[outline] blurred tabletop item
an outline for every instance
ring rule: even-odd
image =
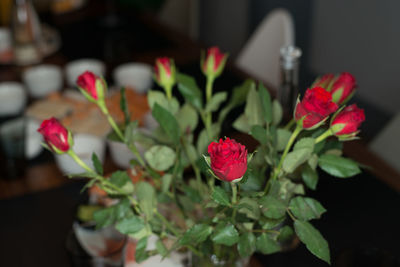
[[[29,161],[25,176],[19,179],[9,180],[0,179],[0,209],[3,213],[0,231],[0,265],[9,266],[70,266],[65,249],[65,239],[71,227],[83,183],[65,178],[55,163],[53,157],[48,151],[44,151]],[[200,73],[198,60],[202,46],[184,35],[176,32],[158,23],[151,14],[137,14],[132,9],[119,10],[117,24],[107,24],[103,17],[109,15],[103,4],[104,0],[93,0],[73,11],[67,12],[49,17],[43,21],[58,33],[63,45],[56,52],[43,59],[43,63],[64,66],[70,61],[89,57],[104,61],[108,72],[104,75],[112,80],[111,74],[116,67],[129,62],[137,62],[153,64],[156,57],[165,56],[174,58],[177,65],[192,73]],[[388,228],[398,232],[398,217],[390,217],[398,204],[398,192],[400,192],[400,177],[398,173],[386,165],[384,161],[369,151],[361,140],[345,144],[345,154],[372,168],[352,180],[341,180],[321,179],[320,199],[325,199],[327,206],[331,208],[328,214],[330,218],[321,220],[320,227],[334,246],[333,251],[335,256],[342,259],[356,254],[353,250],[344,255],[344,248],[353,248],[366,243],[368,238],[372,244],[392,254],[397,245],[389,235],[396,236],[395,232],[388,233]],[[311,255],[302,246],[295,251],[258,259],[264,266],[320,266],[320,262]],[[229,66],[227,70],[216,83],[217,90],[222,90],[250,76],[236,68]],[[66,120],[74,113],[62,112],[77,104],[65,99],[65,90],[41,99],[38,103],[57,101],[61,104],[51,110],[52,114],[59,110]],[[0,80],[20,81],[25,68],[11,64],[0,65]],[[117,168],[106,154],[104,172],[109,172]],[[369,211],[357,216],[348,212],[358,209],[354,206],[362,206]],[[349,201],[355,192],[362,194],[358,199],[361,203]],[[117,105],[118,95],[110,95],[111,105]],[[135,99],[146,102],[143,95],[135,95]],[[364,186],[360,191],[358,179],[363,179]],[[243,138],[250,142],[255,142],[247,136]],[[25,242],[23,246],[31,249],[21,249],[21,242]],[[129,98],[133,91],[126,90]],[[0,34],[0,56],[1,54],[1,32]],[[374,217],[379,213],[385,217]],[[42,33],[46,31],[46,27],[42,27]],[[348,239],[353,234],[356,238]],[[74,124],[73,118],[68,122]],[[358,220],[355,224],[352,220]]]

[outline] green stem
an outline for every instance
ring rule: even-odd
[[[208,104],[211,100],[212,99],[213,83],[215,79],[215,77],[213,76],[207,76],[206,91],[206,103]],[[212,121],[212,112],[207,112],[206,117],[206,127],[209,128],[211,127]]]
[[[294,118],[293,120],[292,118],[286,125],[284,128],[284,129],[289,130],[290,130],[290,129],[293,125],[295,122]]]
[[[296,221],[296,219],[289,209],[287,209],[287,212],[290,218],[294,221]]]
[[[333,133],[331,129],[330,128],[318,137],[316,138],[315,143],[318,143],[333,135]]]
[[[288,142],[282,155],[278,165],[275,169],[273,173],[273,179],[276,179],[280,173],[283,162],[286,156],[299,133],[303,130],[302,129],[301,125],[297,125]]]
[[[184,136],[181,140],[183,145],[184,151],[189,160],[190,163],[195,173],[197,184],[198,182],[198,189],[201,190],[202,188],[202,181],[200,171],[198,167],[196,165],[193,159],[190,155],[188,151],[187,144],[185,139]]]
[[[162,214],[157,211],[155,211],[156,216],[164,223],[168,230],[172,232],[177,238],[178,236],[179,238],[180,234],[175,228]],[[202,253],[198,251],[198,250],[193,247],[189,245],[186,246],[192,251],[192,252],[198,256],[202,257]]]
[[[95,173],[95,171],[89,167],[86,163],[81,160],[77,154],[76,156],[76,154],[71,148],[67,153],[75,162],[88,172],[91,173]]]
[[[166,93],[168,101],[169,99],[169,102],[172,98],[172,85],[168,84],[169,85],[165,85],[164,89]]]
[[[100,105],[99,107],[106,116],[109,123],[118,136],[122,142],[126,143],[125,140],[124,136],[122,132],[109,112],[105,105],[103,106]],[[127,145],[130,150],[136,157],[141,166],[145,168],[148,172],[149,170],[139,152],[134,144],[127,144]]]
[[[229,184],[231,184],[232,194],[232,200],[231,200],[233,208],[232,219],[234,222],[236,215],[236,210],[235,206],[237,202],[237,184],[232,182]]]

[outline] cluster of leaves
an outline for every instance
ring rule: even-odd
[[[335,140],[324,141],[316,144],[314,139],[321,134],[320,130],[304,132],[284,159],[281,173],[273,180],[269,174],[275,170],[292,135],[291,127],[281,128],[282,108],[276,100],[272,100],[266,88],[249,80],[234,89],[229,100],[226,92],[215,93],[206,104],[203,100],[203,94],[193,78],[183,74],[177,74],[178,90],[185,100],[182,105],[175,97],[169,98],[162,92],[153,90],[148,93],[148,100],[153,116],[160,126],[150,134],[144,134],[139,131],[137,122],[130,122],[125,99],[121,98],[121,107],[125,112],[126,120],[124,141],[129,148],[138,142],[147,149],[144,155],[148,167],[146,175],[150,177],[134,185],[125,171],[115,172],[104,186],[109,196],[120,199],[117,204],[95,212],[94,217],[99,228],[114,224],[119,231],[138,240],[136,248],[136,260],[141,261],[156,253],[165,257],[172,251],[185,247],[200,255],[210,255],[229,247],[233,253],[237,250],[239,257],[247,257],[257,251],[266,254],[279,252],[296,234],[313,254],[325,261],[330,262],[328,243],[309,221],[320,217],[326,210],[317,200],[305,196],[304,185],[315,191],[318,181],[317,167],[336,177],[345,178],[357,174],[360,170],[355,162],[341,156],[341,144]],[[216,181],[210,173],[203,156],[209,143],[216,140],[220,133],[222,123],[232,109],[245,103],[244,113],[234,122],[235,129],[252,135],[259,143],[255,155],[249,164],[247,173],[238,184]],[[153,251],[146,250],[148,238],[153,234],[160,236]],[[207,115],[217,112],[216,120],[209,127],[200,127],[201,123],[207,126]],[[102,176],[102,168],[94,156],[96,172]],[[172,245],[167,246],[162,242],[166,238],[173,241]],[[169,214],[161,211],[163,206],[170,210]],[[133,166],[138,162],[132,161]]]
[[[299,238],[313,254],[326,262],[330,262],[328,244],[317,229],[312,226],[308,221],[314,219],[318,219],[327,210],[316,200],[305,196],[305,186],[312,190],[316,190],[318,181],[318,167],[332,176],[340,178],[347,178],[355,175],[360,172],[358,164],[350,159],[342,157],[342,143],[337,140],[326,140],[316,143],[316,138],[323,133],[324,129],[319,128],[312,131],[303,131],[298,138],[293,147],[283,159],[282,168],[276,179],[272,179],[273,173],[282,158],[282,154],[293,135],[291,123],[283,127],[279,127],[282,116],[282,109],[276,100],[271,101],[271,96],[261,83],[256,90],[254,82],[247,97],[246,106],[243,114],[235,121],[233,126],[238,130],[249,134],[259,142],[254,158],[250,163],[246,183],[242,186],[243,190],[250,191],[250,195],[257,195],[269,171],[271,175],[264,189],[265,194],[258,203],[266,218],[278,220],[285,222],[288,216],[292,219],[294,231]],[[291,225],[287,224],[281,230],[293,232]]]

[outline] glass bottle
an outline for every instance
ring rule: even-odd
[[[298,94],[299,78],[298,80],[299,72],[299,64],[302,53],[301,49],[297,47],[293,46],[285,46],[280,49],[281,83],[278,92],[278,99],[282,105],[285,113],[290,116],[293,114],[294,108]]]
[[[34,64],[40,62],[42,58],[40,46],[42,39],[40,23],[38,16],[34,8],[31,0],[14,0],[13,13],[12,12],[11,23],[13,39],[15,63],[18,65],[25,65]]]

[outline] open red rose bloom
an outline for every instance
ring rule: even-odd
[[[58,120],[53,117],[51,118],[43,121],[38,130],[38,132],[42,134],[44,138],[45,141],[49,147],[50,148],[54,150],[54,148],[55,148],[63,152],[67,152],[69,150],[70,146],[68,142],[68,131]]]
[[[321,87],[314,87],[316,88],[308,89],[305,93],[305,95],[301,102],[297,104],[295,112],[295,120],[298,121],[304,117],[304,119],[302,122],[302,126],[305,130],[314,126],[325,119],[325,118],[338,109],[338,105],[332,102],[332,98],[331,94]]]
[[[244,146],[232,139],[228,138],[224,140],[220,139],[218,143],[213,141],[208,147],[208,152],[210,156],[211,164],[211,168],[216,176],[222,180],[230,182],[243,177],[247,169],[247,150]]]

